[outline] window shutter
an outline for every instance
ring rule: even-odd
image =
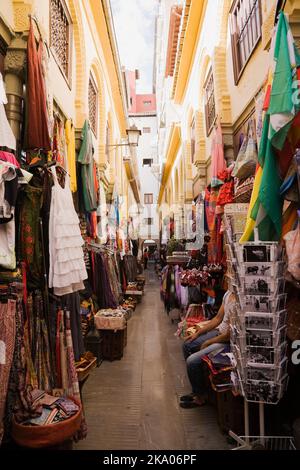
[[[238,49],[238,37],[237,33],[233,33],[232,35],[231,33],[231,43],[232,51],[233,67],[235,82],[236,86],[239,78],[240,64]]]

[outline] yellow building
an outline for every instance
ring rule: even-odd
[[[117,49],[109,0],[8,0],[0,3],[0,70],[3,74],[8,98],[7,113],[9,121],[17,138],[19,138],[22,122],[23,88],[25,81],[25,65],[27,41],[29,26],[29,15],[33,16],[36,38],[40,34],[45,42],[49,57],[49,70],[48,97],[53,113],[58,113],[64,119],[72,119],[75,124],[77,138],[84,122],[88,118],[92,129],[95,151],[94,157],[99,169],[99,173],[108,202],[117,195],[122,202],[121,217],[127,221],[129,207],[139,202],[139,193],[134,156],[132,162],[123,163],[122,147],[113,147],[125,141],[128,124],[127,108],[121,69]]]
[[[188,232],[190,215],[189,207],[211,181],[211,156],[212,140],[217,122],[221,125],[224,143],[225,158],[228,164],[236,158],[238,151],[241,134],[245,133],[249,122],[255,118],[255,107],[256,101],[266,81],[269,65],[269,50],[276,14],[282,6],[288,15],[296,41],[300,39],[299,15],[300,11],[300,0],[279,1],[275,0],[228,0],[202,1],[195,0],[178,2],[161,0],[157,24],[158,38],[156,46],[156,87],[158,99],[159,144],[159,154],[161,165],[161,183],[159,199],[159,209],[162,220],[174,219],[175,223],[174,235],[180,237]]]

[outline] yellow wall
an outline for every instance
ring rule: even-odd
[[[14,14],[13,9],[12,2],[4,0],[2,0],[0,6],[0,16],[2,17],[4,21],[10,28],[14,29]]]
[[[105,150],[106,146],[106,127],[108,120],[112,131],[110,144],[118,144],[126,134],[127,121],[127,111],[124,105],[123,86],[121,82],[118,59],[115,55],[113,32],[106,17],[109,11],[105,6],[108,1],[99,2],[98,0],[66,0],[72,23],[71,76],[69,82],[65,79],[56,61],[53,51],[50,50],[49,71],[49,87],[51,95],[67,118],[72,118],[77,129],[81,129],[85,119],[88,118],[88,87],[89,77],[92,69],[98,90],[98,130],[97,135],[94,139],[95,157],[110,185],[111,192],[115,183],[115,190],[126,197],[128,192],[131,192],[127,199],[132,199],[132,193],[123,165],[121,149],[114,150],[115,157],[111,159],[111,165],[108,164]],[[49,46],[50,40],[50,30],[49,26],[50,16],[49,0],[0,0],[0,17],[8,24],[12,31],[25,32],[29,29],[29,13],[34,14],[37,19],[44,39]]]

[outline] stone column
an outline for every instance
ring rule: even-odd
[[[198,172],[197,176],[198,176],[200,184],[200,192],[204,191],[206,189],[207,183],[207,163],[204,161],[200,162],[199,160],[195,165],[196,165]]]
[[[8,119],[18,143],[20,143],[21,129],[21,125],[23,118],[23,88],[25,80],[25,70],[27,50],[27,35],[20,32],[12,41],[7,50],[7,53],[5,59],[5,77],[6,91],[8,102],[6,109]]]

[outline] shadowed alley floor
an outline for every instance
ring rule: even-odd
[[[183,410],[178,405],[178,396],[191,391],[185,370],[185,363],[181,349],[182,342],[174,336],[176,329],[164,311],[159,292],[159,283],[154,272],[150,270],[146,273],[148,279],[145,288],[145,294],[128,324],[128,341],[122,361],[103,362],[101,366],[93,372],[84,388],[83,395],[86,419],[88,427],[88,438],[76,445],[75,449],[90,450],[124,450],[128,449],[141,450],[190,450],[227,449],[226,436],[222,435],[219,429],[215,410],[209,406],[199,409]]]

